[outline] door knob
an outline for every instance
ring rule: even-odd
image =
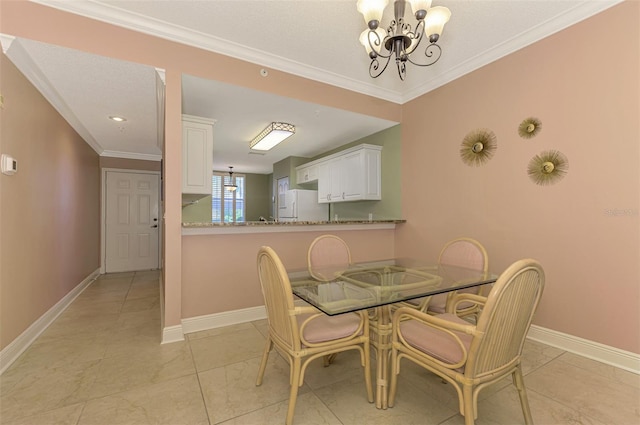
[[[157,223],[156,225],[149,226],[152,228],[157,228],[158,227]]]

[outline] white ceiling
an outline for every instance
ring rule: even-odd
[[[434,0],[434,5],[447,6],[453,13],[439,43],[443,50],[442,59],[432,67],[420,68],[408,65],[406,81],[400,81],[392,63],[382,76],[374,80],[368,76],[369,61],[357,38],[366,26],[353,0],[181,1],[60,1],[38,0],[42,4],[249,61],[265,67],[285,71],[398,103],[403,103],[497,59],[614,5],[621,0],[554,1],[532,0],[489,1],[483,0]],[[3,37],[3,48],[8,56],[100,155],[159,160],[158,133],[157,88],[160,74],[153,68],[26,40]],[[213,168],[221,170],[232,164],[238,172],[271,173],[271,164],[289,156],[311,156],[387,128],[395,123],[184,75],[183,80],[183,113],[216,119]],[[248,142],[271,121],[291,122],[297,126],[297,134],[264,156],[248,154]],[[120,125],[105,118],[111,115],[124,115],[128,120]],[[388,23],[392,8],[392,4],[386,10],[383,25]]]

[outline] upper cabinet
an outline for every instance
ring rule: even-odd
[[[302,184],[316,182],[318,181],[319,164],[315,164],[309,165],[305,164],[296,168],[296,184]]]
[[[342,158],[338,157],[324,161],[318,165],[318,201],[321,203],[339,202],[344,201],[343,190],[343,169]]]
[[[182,184],[182,194],[200,195],[204,196],[211,195],[212,185],[213,139],[213,127],[215,120],[187,115],[182,115],[182,155],[183,161]]]
[[[381,146],[362,144],[296,168],[298,179],[297,183],[306,183],[317,179],[318,185],[318,199],[320,203],[328,203],[367,200],[381,200]]]

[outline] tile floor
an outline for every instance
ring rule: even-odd
[[[205,425],[214,424],[237,425],[283,424],[288,397],[288,366],[280,356],[272,354],[262,387],[255,387],[255,380],[265,338],[266,322],[260,321],[190,334],[184,342],[160,345],[160,315],[157,271],[104,275],[90,285],[70,306],[0,378],[0,423],[4,425],[107,425],[128,424]],[[524,359],[525,380],[535,424],[631,425],[640,423],[640,376],[534,342],[526,342]],[[295,424],[304,424],[402,424],[464,424],[464,419],[458,414],[455,392],[436,377],[406,362],[400,377],[396,407],[380,411],[367,401],[358,357],[344,353],[328,368],[323,368],[321,360],[310,367],[296,406]],[[478,424],[522,424],[523,419],[516,391],[506,379],[480,393]]]

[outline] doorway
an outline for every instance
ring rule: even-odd
[[[289,177],[282,177],[277,179],[277,187],[276,208],[274,218],[277,222],[279,220],[281,213],[281,209],[284,209],[286,206],[285,199],[285,195],[289,188]]]
[[[159,172],[108,170],[104,169],[103,177],[103,273],[158,269],[160,254],[159,247],[160,233],[159,212]]]

